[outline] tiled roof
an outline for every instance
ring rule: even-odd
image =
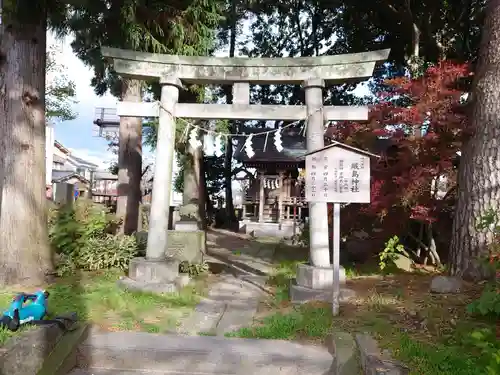
[[[238,137],[235,149],[234,158],[238,161],[244,163],[299,163],[304,161],[304,156],[307,152],[306,137],[300,133],[300,129],[296,128],[287,128],[282,131],[282,137],[281,135],[283,150],[279,153],[274,146],[274,134],[272,133],[267,136],[267,144],[266,141],[266,135],[258,135],[253,137],[252,141],[252,145],[255,155],[250,159],[243,148],[247,137]],[[390,139],[378,139],[368,151],[376,154],[380,154],[387,150],[394,142]],[[256,129],[245,128],[245,134],[261,132],[267,130],[262,128]]]
[[[54,155],[53,158],[53,162],[57,163],[64,164],[66,160],[60,156],[58,155]]]
[[[77,173],[73,171],[54,170],[53,168],[52,173],[52,182],[62,182],[69,179],[73,177],[75,177],[83,181],[88,183],[89,181],[84,177]]]
[[[306,139],[300,132],[300,128],[287,128],[282,131],[281,135],[283,150],[280,152],[277,151],[274,144],[274,133],[268,134],[266,143],[266,135],[257,135],[253,137],[252,144],[255,155],[250,159],[244,150],[244,144],[247,137],[238,137],[235,149],[234,157],[237,161],[244,162],[296,162],[300,161],[302,156],[307,152],[306,147]],[[246,134],[261,132],[268,129],[247,129],[244,130]]]
[[[94,174],[94,180],[117,180],[118,178],[118,176],[113,174],[108,171],[96,171]]]

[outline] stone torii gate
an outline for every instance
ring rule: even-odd
[[[175,141],[175,118],[249,120],[296,120],[307,119],[307,151],[311,152],[324,147],[324,121],[344,120],[361,121],[368,119],[368,107],[323,106],[323,90],[326,84],[362,81],[371,77],[376,63],[388,59],[389,50],[330,56],[287,58],[238,58],[194,57],[154,54],[102,47],[102,56],[113,60],[115,71],[122,76],[137,79],[159,79],[161,87],[161,103],[140,103],[120,102],[116,111],[122,116],[136,117],[159,117],[159,125],[147,248],[145,263],[164,262],[167,246],[169,205],[171,192],[172,170]],[[327,203],[309,203],[310,247],[310,262],[313,267],[331,270],[328,233]],[[249,105],[249,84],[302,84],[305,91],[306,106],[270,105]],[[198,104],[178,103],[179,93],[183,83],[194,84],[233,84],[233,104]]]

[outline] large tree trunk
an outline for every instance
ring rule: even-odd
[[[225,199],[227,223],[229,228],[237,230],[238,225],[233,202],[232,185],[232,179],[233,175],[232,170],[232,164],[233,150],[232,137],[228,136],[226,141],[225,150],[224,170],[225,188]],[[230,40],[229,57],[234,57],[236,48],[237,17],[236,0],[232,0],[231,5],[231,29]],[[232,87],[226,89],[227,104],[232,104],[233,100]],[[235,133],[236,128],[234,120],[230,127],[230,133]]]
[[[481,262],[481,257],[488,255],[493,236],[490,230],[478,230],[477,225],[479,220],[491,209],[500,214],[500,150],[499,146],[500,132],[500,0],[493,0],[488,2],[488,6],[483,33],[479,59],[472,91],[472,98],[471,126],[474,133],[472,137],[463,148],[458,175],[458,199],[455,212],[450,250],[451,273],[466,278],[477,280],[487,276]]]
[[[201,216],[203,197],[202,198],[203,190],[201,187],[201,181],[200,177],[201,173],[201,165],[203,152],[200,147],[194,149],[188,146],[185,159],[183,179],[184,179],[183,194],[183,204],[180,210],[181,221],[191,221],[196,222],[198,229],[203,229],[203,220]]]
[[[208,203],[206,198],[207,194],[206,177],[206,165],[204,161],[204,155],[201,149],[199,153],[200,155],[198,160],[199,166],[199,192],[200,202],[199,209],[202,226],[202,229],[205,230],[208,228],[207,215],[207,203]]]
[[[46,13],[37,8],[37,20],[33,19],[17,22],[4,13],[0,27],[0,271],[0,285],[17,284],[36,284],[44,281],[45,277],[52,267],[50,246],[48,242],[45,185],[45,74],[46,52]]]
[[[119,131],[118,183],[117,216],[123,219],[123,223],[121,226],[121,232],[128,235],[138,231],[139,211],[141,196],[142,158],[142,118],[134,117],[121,117]],[[142,100],[141,81],[135,80],[123,79],[122,97],[122,101],[141,102]]]

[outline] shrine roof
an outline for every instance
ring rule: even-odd
[[[266,134],[253,135],[252,144],[255,155],[250,159],[244,150],[244,145],[246,137],[242,136],[237,138],[237,142],[235,149],[234,158],[238,161],[244,163],[258,164],[275,163],[304,163],[306,154],[308,154],[306,144],[306,137],[301,133],[301,129],[291,127],[282,130],[282,137],[281,135],[283,149],[281,152],[277,151],[274,144],[274,133],[268,134],[266,143]],[[376,156],[384,153],[394,142],[390,139],[380,138],[375,141],[370,150],[357,150],[359,152],[367,155]],[[258,133],[268,130],[261,128],[244,128],[244,134]],[[327,137],[325,139],[325,148],[334,147],[333,140]],[[344,147],[356,151],[357,149],[349,145],[337,144],[340,147]],[[266,144],[265,151],[263,145]]]
[[[370,151],[362,149],[346,144],[340,142],[332,141],[333,142],[327,145],[322,148],[309,152],[304,155],[305,156],[313,155],[319,152],[327,150],[336,147],[344,149],[359,154],[366,156],[378,158],[381,157],[378,155],[370,152]]]
[[[267,144],[265,134],[254,135],[252,142],[252,147],[255,153],[253,157],[249,158],[244,149],[244,144],[247,138],[243,136],[237,138],[237,144],[235,150],[234,158],[238,161],[243,163],[247,162],[256,163],[298,163],[302,162],[307,151],[306,146],[306,138],[300,132],[301,128],[287,128],[282,130],[281,136],[283,149],[280,153],[274,145],[274,133],[267,134]],[[245,128],[245,134],[257,133],[268,130],[263,128],[251,129]]]

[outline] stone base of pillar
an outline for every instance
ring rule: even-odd
[[[304,264],[299,264],[297,267],[297,284],[304,287],[314,289],[330,289],[333,285],[333,266],[327,267],[318,267],[310,265]],[[346,276],[344,267],[340,266],[340,273],[339,278],[341,286],[346,283]]]
[[[173,228],[177,231],[187,231],[185,232],[192,231],[198,231],[199,229],[198,222],[196,221],[181,220],[176,222]]]
[[[333,267],[317,267],[305,264],[299,264],[297,267],[297,278],[292,282],[290,290],[290,297],[292,302],[297,303],[302,303],[315,300],[318,301],[322,301],[331,302],[333,293]],[[341,288],[341,302],[354,296],[354,292],[348,289]],[[346,284],[346,278],[345,269],[341,266],[339,278],[341,286]]]
[[[292,303],[299,304],[305,303],[313,301],[318,301],[327,302],[331,303],[333,299],[333,288],[327,289],[316,289],[306,288],[296,284],[296,280],[291,280],[290,291],[290,299]],[[342,303],[347,301],[355,297],[356,295],[354,291],[350,289],[345,288],[341,288],[339,302]]]
[[[180,283],[179,266],[179,261],[174,259],[150,260],[141,257],[132,259],[129,266],[129,276],[118,279],[118,285],[124,289],[162,294],[176,292]]]

